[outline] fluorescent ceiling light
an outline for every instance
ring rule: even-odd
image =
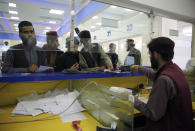
[[[133,12],[133,10],[129,9],[125,9],[126,11]]]
[[[96,23],[96,25],[102,25],[102,23]]]
[[[12,17],[14,16],[10,17],[12,19],[19,20],[19,17]]]
[[[98,16],[94,16],[94,17],[91,18],[93,19],[98,19]]]
[[[75,13],[75,11],[73,9],[71,12],[71,15],[74,15]]]
[[[9,3],[9,6],[12,7],[16,7],[16,4],[14,3]]]
[[[48,30],[53,29],[51,27],[47,27],[44,29]]]
[[[18,28],[19,27],[15,27],[16,31]]]
[[[52,9],[48,12],[52,14],[62,15],[64,12],[63,10],[58,10]]]
[[[43,30],[43,32],[48,32],[50,30]]]
[[[117,6],[113,6],[112,4],[111,8],[117,8]]]
[[[50,24],[56,24],[56,21],[49,21]]]
[[[13,25],[18,27],[18,24],[15,24]]]
[[[89,27],[92,29],[93,29],[96,27],[94,26]]]
[[[13,11],[9,10],[9,14],[18,14],[18,12],[17,11]]]

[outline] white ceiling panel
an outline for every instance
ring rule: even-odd
[[[16,33],[16,27],[13,25],[21,21],[26,20],[32,22],[37,34],[38,34],[42,35],[45,30],[46,27],[51,27],[50,31],[51,30],[55,30],[59,28],[59,26],[64,25],[64,19],[70,14],[71,8],[71,0],[0,0],[0,23],[2,27],[3,25],[4,31],[0,30],[2,32]],[[75,0],[76,9],[78,9],[82,7],[84,3],[89,0]],[[65,12],[61,15],[58,15],[49,13],[50,9],[62,10]],[[16,8],[13,7],[9,7],[9,2],[14,3],[16,4]],[[17,14],[11,14],[10,15],[9,10],[16,11],[19,13]],[[12,17],[19,17],[19,20],[17,20],[9,19]],[[51,21],[55,21],[57,23],[52,24],[48,23]]]

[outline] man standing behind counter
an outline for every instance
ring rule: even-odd
[[[127,39],[126,43],[127,49],[127,51],[129,51],[128,55],[127,55],[125,60],[124,65],[128,66],[129,65],[135,64],[136,65],[141,65],[141,52],[137,49],[135,48],[135,44],[133,39]]]
[[[141,66],[135,65],[131,66],[131,71],[137,71],[144,74],[152,80],[153,80],[153,87],[150,94],[147,104],[143,103],[143,102],[136,98],[135,99],[135,107],[143,113],[148,119],[147,124],[144,131],[193,131],[193,122],[192,103],[190,93],[189,86],[182,70],[175,64],[172,61],[174,54],[174,49],[175,43],[168,38],[164,37],[160,37],[152,40],[148,45],[151,63],[153,69],[146,68]],[[130,97],[132,101],[132,96],[130,96]]]
[[[34,29],[32,23],[28,21],[23,21],[18,24],[19,31],[19,37],[21,38],[22,42],[22,44],[20,44],[10,47],[6,54],[5,61],[3,64],[2,71],[4,73],[14,73],[19,72],[17,73],[31,72],[35,72],[38,68],[38,66],[47,64],[47,61],[43,51],[42,50],[42,49],[36,46],[36,38]]]

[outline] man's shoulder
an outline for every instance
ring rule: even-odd
[[[92,43],[92,46],[93,50],[98,51],[103,47],[99,44],[97,43]]]
[[[23,49],[23,47],[24,49],[23,44],[16,44],[18,45],[11,46],[10,49]]]
[[[139,49],[134,48],[136,52],[141,53]]]
[[[37,46],[35,46],[34,49],[38,51],[45,51],[43,49]]]
[[[92,47],[99,47],[102,46],[98,43],[92,43]]]

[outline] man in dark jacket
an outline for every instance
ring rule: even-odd
[[[94,70],[98,70],[102,71],[106,68],[111,69],[109,70],[113,70],[113,66],[111,61],[109,57],[106,54],[102,48],[102,46],[97,43],[91,43],[91,35],[89,31],[88,30],[84,30],[79,33],[80,40],[81,42],[84,46],[81,51],[81,53],[86,61],[87,65],[88,65],[88,69]]]
[[[84,68],[87,68],[87,65],[85,60],[78,50],[79,42],[75,36],[74,38],[74,51],[71,51],[70,48],[70,38],[67,38],[66,41],[66,45],[67,51],[58,57],[56,61],[56,66],[55,71],[58,72],[63,71],[65,69],[80,70]]]
[[[6,54],[5,60],[3,64],[2,71],[3,73],[26,72],[35,72],[41,64],[42,65],[47,65],[47,61],[44,53],[42,49],[36,46],[36,38],[34,29],[32,23],[28,21],[23,21],[18,24],[19,31],[19,37],[21,38],[22,42],[22,44],[20,44],[10,47]]]
[[[146,126],[144,131],[193,131],[193,124],[192,103],[190,93],[189,86],[182,70],[175,64],[172,61],[174,54],[174,47],[175,45],[173,41],[168,38],[164,37],[160,37],[152,40],[148,45],[150,56],[151,64],[153,69],[146,68],[141,66],[135,65],[131,67],[131,71],[137,71],[144,74],[152,80],[153,80],[153,87],[150,94],[147,104],[144,103],[137,98],[134,99],[135,108],[141,111],[148,119]],[[132,96],[129,97],[132,98]]]
[[[109,51],[106,53],[110,58],[111,62],[112,60],[113,67],[114,69],[118,69],[118,66],[117,68],[119,60],[118,59],[118,55],[115,51],[116,49],[116,45],[114,43],[110,43],[109,47]]]

